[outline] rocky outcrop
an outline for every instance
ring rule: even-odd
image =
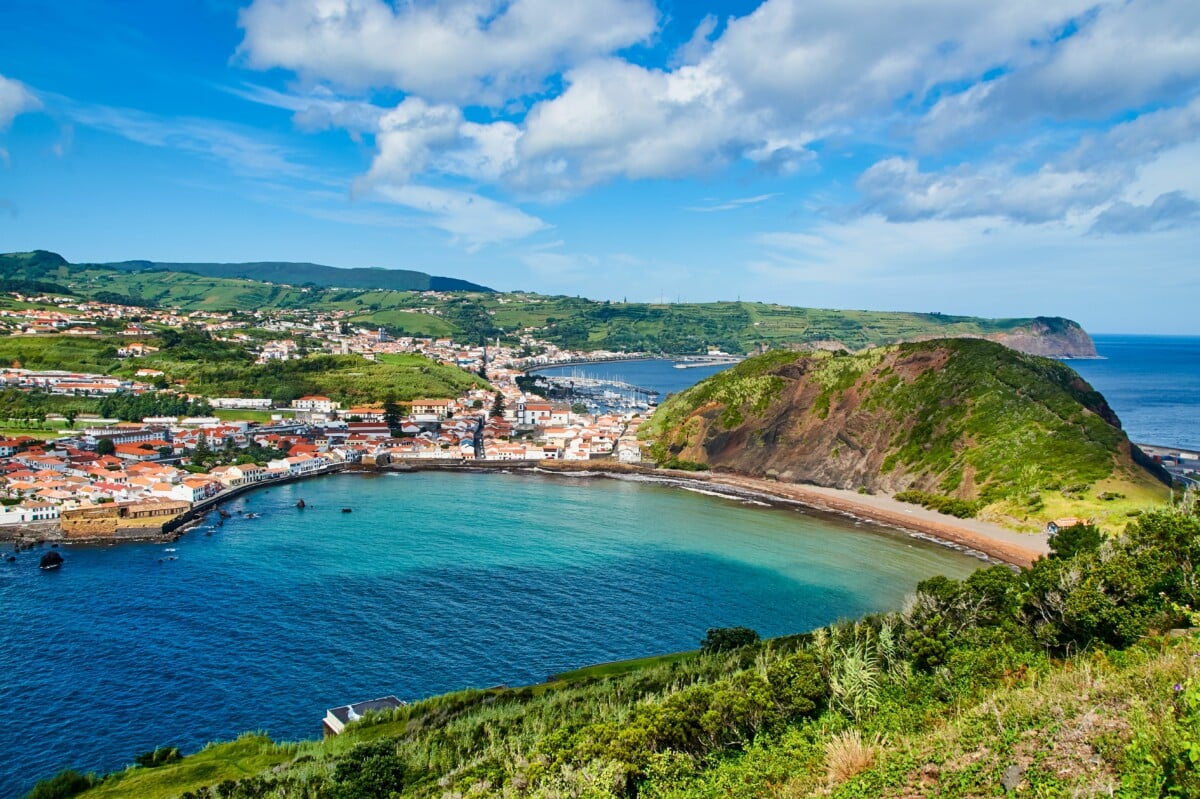
[[[986,337],[991,340],[1027,354],[1059,358],[1097,358],[1097,352],[1091,337],[1083,328],[1073,321],[1057,318],[1037,318],[1032,323],[1010,332],[999,332]]]

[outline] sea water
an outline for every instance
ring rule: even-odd
[[[233,516],[217,528],[215,517],[175,543],[63,548],[66,564],[55,572],[39,572],[37,549],[0,566],[0,794],[11,798],[64,767],[103,772],[121,768],[141,752],[165,745],[195,751],[206,743],[261,729],[282,740],[318,736],[328,707],[391,694],[410,700],[460,688],[539,682],[560,671],[600,662],[696,648],[708,627],[745,625],[771,637],[900,606],[919,580],[939,573],[962,578],[981,562],[894,531],[791,509],[769,509],[655,485],[606,479],[431,472],[384,475],[338,475],[256,491],[228,504]]]
[[[1068,363],[1102,393],[1117,414],[1130,438],[1135,442],[1200,450],[1200,337],[1112,335],[1094,335],[1094,340],[1101,360],[1073,360]]]

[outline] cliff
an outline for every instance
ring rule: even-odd
[[[1094,343],[1088,333],[1075,322],[1068,319],[1039,317],[1010,331],[990,334],[986,338],[1027,354],[1049,357],[1094,358],[1097,354]]]
[[[697,464],[751,476],[876,492],[915,490],[967,501],[976,509],[992,504],[1005,514],[1025,518],[1047,508],[1061,514],[1064,503],[1082,511],[1098,492],[1126,499],[1132,494],[1158,493],[1157,476],[1138,463],[1144,459],[1122,431],[1118,419],[1103,397],[1066,365],[979,339],[943,339],[872,349],[859,354],[774,352],[753,358],[668,399],[644,428],[660,463]]]

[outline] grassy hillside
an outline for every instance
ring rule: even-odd
[[[1019,526],[1040,527],[1046,519],[1066,515],[1093,516],[1109,527],[1124,524],[1126,514],[1166,498],[1166,486],[1136,461],[1140,453],[1131,446],[1116,417],[1102,397],[1066,365],[977,339],[947,339],[879,348],[856,354],[773,352],[746,361],[666,400],[643,430],[655,443],[653,451],[659,461],[693,462],[759,477],[877,491],[919,491],[924,505],[953,497],[956,515],[981,515]]]
[[[280,262],[220,263],[174,263],[143,261],[125,261],[101,265],[128,272],[186,272],[209,277],[246,279],[271,283],[401,291],[466,291],[487,292],[492,290],[467,281],[430,275],[419,271],[377,268],[340,268],[310,263]]]
[[[467,691],[426,699],[386,715],[369,717],[332,740],[280,744],[252,735],[155,768],[133,767],[110,776],[81,795],[88,797],[440,797],[721,797],[972,797],[1005,795],[1005,781],[1027,796],[1196,796],[1200,774],[1193,766],[1200,734],[1200,645],[1194,633],[1162,636],[1168,628],[1200,622],[1185,606],[1200,601],[1192,566],[1200,556],[1200,521],[1178,509],[1148,514],[1103,550],[1057,552],[1017,575],[1004,566],[982,569],[961,583],[941,577],[924,581],[905,611],[721,652],[699,653],[574,673],[569,680],[525,688]]]
[[[431,277],[428,287],[397,278],[388,270],[344,270],[308,264],[160,264],[136,261],[113,265],[71,265],[56,254],[41,251],[0,255],[0,280],[47,281],[66,292],[97,299],[198,310],[348,310],[355,322],[415,335],[453,336],[469,344],[534,328],[540,338],[570,349],[617,349],[682,354],[702,352],[714,347],[742,354],[763,346],[860,349],[906,341],[953,336],[988,337],[1017,348],[1042,354],[1084,356],[1096,354],[1090,338],[1074,321],[1049,317],[993,320],[937,314],[826,310],[747,302],[684,304],[620,303],[526,293],[500,294],[466,284],[443,285]],[[414,289],[430,287],[451,290],[478,288],[445,298],[423,296]]]
[[[476,375],[453,366],[445,366],[418,355],[387,355],[373,362],[356,355],[340,356],[316,355],[297,360],[257,365],[250,353],[238,345],[215,341],[193,331],[182,334],[165,330],[147,342],[163,349],[140,359],[117,360],[116,349],[124,343],[116,337],[31,336],[0,337],[0,363],[34,369],[63,369],[134,377],[136,369],[151,368],[162,370],[170,381],[183,381],[188,392],[208,396],[268,396],[283,404],[306,394],[323,394],[347,403],[378,402],[390,396],[400,401],[424,397],[453,398],[475,385],[487,388],[488,384]]]

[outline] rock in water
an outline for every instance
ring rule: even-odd
[[[39,562],[39,567],[44,570],[48,570],[57,568],[61,566],[64,560],[60,553],[56,551],[51,551],[42,556]]]

